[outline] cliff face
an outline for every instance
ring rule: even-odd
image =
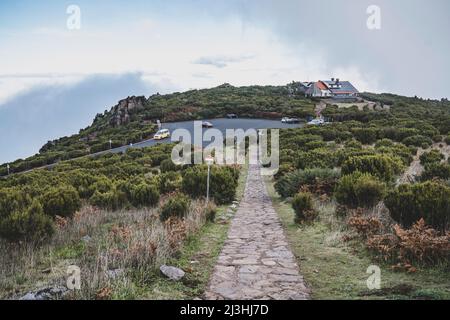
[[[118,104],[112,108],[111,113],[112,111],[112,116],[110,121],[110,125],[116,127],[121,125],[126,124],[130,121],[130,117],[132,113],[144,108],[144,105],[147,99],[143,96],[132,96],[125,99],[120,100]]]

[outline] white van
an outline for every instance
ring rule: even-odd
[[[154,139],[157,140],[161,140],[167,138],[171,137],[170,136],[170,131],[167,129],[162,129],[160,130],[154,135]]]

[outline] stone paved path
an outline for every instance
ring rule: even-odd
[[[232,221],[227,239],[218,260],[205,295],[205,299],[268,299],[285,300],[292,299],[296,300],[309,299],[309,292],[305,285],[294,256],[290,250],[279,219],[273,207],[257,165],[250,165],[244,196]]]

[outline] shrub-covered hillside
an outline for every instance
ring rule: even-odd
[[[65,160],[109,149],[111,140],[113,148],[121,146],[151,138],[156,131],[156,121],[168,122],[221,117],[231,113],[237,114],[241,117],[279,118],[283,115],[303,117],[314,115],[314,103],[300,95],[295,95],[289,86],[264,86],[236,87],[226,84],[212,89],[194,90],[181,93],[175,93],[164,95],[156,94],[149,97],[129,97],[121,101],[109,110],[96,116],[91,126],[81,130],[78,134],[50,141],[41,148],[39,154],[24,160],[19,160],[10,164],[12,172],[19,172]],[[0,166],[0,176],[7,174],[6,163]]]
[[[95,158],[89,157],[63,162],[50,170],[39,170],[12,176],[7,179],[0,180],[0,237],[13,241],[23,240],[44,241],[52,235],[57,218],[70,218],[84,205],[89,204],[105,210],[114,210],[158,206],[161,197],[178,194],[183,191],[194,199],[204,197],[206,193],[206,177],[204,168],[200,166],[194,168],[169,165],[172,145],[162,144],[154,147],[139,149],[130,149],[124,154],[107,154]],[[236,168],[225,166],[223,167],[213,167],[211,178],[211,196],[218,204],[229,203],[233,200],[239,173]]]

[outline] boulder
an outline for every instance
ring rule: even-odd
[[[162,265],[160,268],[161,273],[167,277],[168,278],[174,281],[178,281],[182,279],[184,277],[185,273],[184,271],[178,268],[172,266]]]
[[[53,287],[46,287],[35,291],[31,291],[26,294],[22,297],[21,296],[20,300],[53,300],[62,298],[68,291],[67,287],[61,286],[55,286]]]

